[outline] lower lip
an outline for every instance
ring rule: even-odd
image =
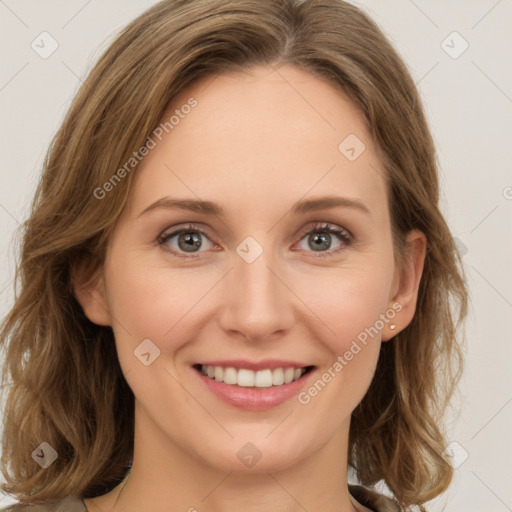
[[[193,367],[193,370],[201,379],[211,392],[223,401],[228,404],[242,409],[256,411],[268,410],[281,404],[287,400],[298,394],[309,380],[315,369],[311,370],[296,381],[278,386],[263,388],[252,388],[226,384],[222,382],[214,380],[204,375],[198,370]]]

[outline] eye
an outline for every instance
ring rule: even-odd
[[[305,239],[307,244],[316,252],[315,257],[328,257],[341,251],[353,242],[353,237],[349,232],[339,226],[322,223],[318,223],[311,229],[302,235],[301,242]],[[163,248],[179,258],[197,258],[199,250],[204,247],[203,238],[209,239],[207,235],[199,228],[193,224],[189,224],[188,227],[176,230],[160,235],[157,240],[158,244],[165,247]],[[332,235],[335,235],[338,240],[338,246],[332,250],[330,247],[333,241]],[[216,245],[209,241],[210,247]],[[170,242],[175,238],[175,242]]]
[[[300,240],[306,240],[306,244],[313,248],[313,252],[320,253],[315,255],[315,257],[328,257],[341,251],[353,242],[353,237],[348,231],[338,226],[327,224],[316,224],[313,229],[306,233],[307,237],[304,237]],[[333,240],[332,234],[336,235],[339,245],[333,250],[329,250]]]
[[[202,237],[208,238],[207,235],[193,224],[189,224],[188,227],[173,231],[167,234],[163,234],[158,237],[157,241],[159,245],[166,246],[165,249],[177,256],[183,258],[198,257],[194,255],[203,245]],[[176,242],[177,246],[167,243],[177,236]],[[188,256],[182,253],[188,253]]]

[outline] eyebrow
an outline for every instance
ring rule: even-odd
[[[137,218],[153,210],[161,208],[185,210],[208,215],[213,215],[222,218],[226,218],[226,213],[222,206],[214,202],[194,199],[180,199],[167,196],[159,199],[147,207],[139,214]],[[330,209],[338,207],[351,208],[366,214],[370,215],[370,211],[366,205],[357,199],[335,196],[325,196],[317,198],[299,201],[294,204],[291,209],[292,214],[304,214],[313,211],[317,211]]]

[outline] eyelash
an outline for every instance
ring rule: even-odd
[[[312,228],[307,231],[302,233],[299,240],[301,241],[305,236],[317,232],[319,232],[337,235],[343,244],[344,245],[334,250],[326,251],[322,251],[315,254],[314,257],[322,258],[329,257],[336,254],[342,250],[347,246],[352,244],[354,240],[352,235],[346,230],[337,226],[325,223],[317,223]],[[165,245],[167,241],[174,237],[183,233],[192,232],[198,233],[207,238],[209,238],[207,234],[199,228],[193,224],[189,224],[187,228],[178,229],[167,234],[162,234],[158,236],[157,241],[158,245],[161,246]],[[186,256],[182,253],[168,247],[163,250],[166,250],[179,258],[188,259],[192,259],[201,257],[197,254]]]

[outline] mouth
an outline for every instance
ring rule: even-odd
[[[286,366],[270,368],[264,368],[256,370],[241,367],[208,365],[204,364],[196,364],[192,367],[198,372],[208,379],[226,384],[234,387],[258,389],[263,388],[275,388],[286,385],[299,380],[314,370],[315,366],[313,365],[301,367],[295,366]]]
[[[215,397],[229,406],[248,411],[267,411],[284,403],[296,396],[314,380],[318,372],[318,367],[313,365],[306,365],[302,362],[282,359],[266,359],[257,361],[246,359],[230,359],[226,360],[204,361],[191,365],[191,370],[202,384],[202,389],[211,397]]]

